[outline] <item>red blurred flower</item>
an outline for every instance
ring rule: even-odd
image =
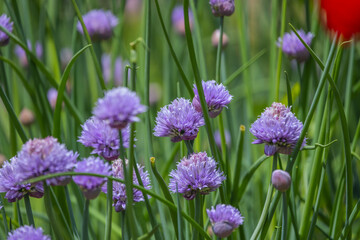
[[[354,35],[360,33],[360,0],[320,0],[321,2],[320,7],[321,5],[321,14],[323,22],[327,26],[328,30],[336,32],[341,35],[346,39],[350,39]]]

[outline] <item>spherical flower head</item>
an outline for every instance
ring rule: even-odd
[[[218,46],[220,39],[220,31],[221,30],[217,29],[213,32],[211,39],[212,44],[214,47],[218,47]],[[228,45],[229,39],[226,33],[223,33],[222,44],[222,48],[224,48]]]
[[[27,67],[28,66],[28,62],[25,50],[23,48],[18,45],[17,45],[14,50],[14,51],[18,58],[20,63],[23,67]],[[36,42],[35,45],[35,53],[37,57],[38,58],[40,59],[41,58],[43,54],[43,50],[42,46],[40,42]],[[27,46],[30,51],[32,51],[32,44],[28,39],[27,41]]]
[[[106,178],[101,178],[93,176],[74,176],[73,178],[74,182],[78,185],[87,199],[92,199],[96,198],[99,194],[101,190],[101,186],[106,182]],[[105,175],[111,175],[110,164],[103,162],[100,158],[94,157],[90,157],[84,159],[76,164],[74,172],[84,172]]]
[[[234,0],[210,0],[210,4],[212,11],[213,15],[217,17],[224,16],[228,16],[232,15],[235,10],[235,7]]]
[[[54,88],[50,88],[47,93],[47,97],[50,105],[52,109],[55,109],[56,105],[57,97],[58,93],[56,89]]]
[[[180,35],[185,36],[185,26],[184,11],[183,6],[177,6],[173,9],[172,14],[172,24],[174,28],[175,31]],[[193,27],[193,15],[190,9],[188,10],[189,16],[189,22],[190,28],[192,31]]]
[[[45,175],[55,173],[67,172],[71,171],[75,166],[77,160],[78,154],[71,151],[67,150],[64,144],[58,143],[57,139],[50,136],[43,139],[34,139],[30,140],[24,144],[21,150],[18,154],[19,166],[19,170],[17,173],[24,177],[24,179],[27,179]],[[55,178],[47,179],[46,183],[50,185],[65,185],[71,180],[71,176],[62,176]]]
[[[283,104],[274,102],[270,107],[266,108],[259,118],[251,125],[250,131],[257,139],[252,144],[259,144],[266,143],[264,152],[267,156],[271,156],[276,153],[280,153],[290,155],[298,140],[302,131],[303,125],[296,117],[291,111],[291,107],[287,107]],[[302,145],[304,147],[306,143],[306,139],[304,139]]]
[[[171,192],[175,193],[177,192],[183,194],[183,197],[188,200],[192,200],[199,193],[205,195],[215,190],[220,187],[222,181],[226,179],[223,172],[217,169],[217,163],[212,157],[208,157],[206,152],[201,152],[192,154],[188,158],[184,157],[177,165],[177,169],[171,171],[170,176],[171,177],[169,187]]]
[[[27,194],[32,197],[41,198],[44,192],[42,183],[36,183],[32,184],[28,183],[24,184],[20,184],[24,179],[19,169],[18,159],[15,157],[10,160],[10,162],[6,161],[0,170],[0,192],[6,192],[5,198],[10,202],[14,202],[23,198]]]
[[[13,30],[13,22],[11,22],[9,17],[5,14],[2,14],[0,17],[0,26],[4,27],[7,31],[12,32]],[[10,38],[7,34],[0,30],[0,47],[2,46],[6,46],[9,42]]]
[[[32,125],[35,121],[35,117],[32,111],[27,108],[23,108],[21,112],[20,111],[19,119],[21,123],[25,126],[27,126],[27,127]]]
[[[111,37],[113,33],[113,28],[118,24],[118,20],[116,16],[115,16],[109,11],[105,11],[101,9],[97,9],[99,10],[92,10],[87,13],[83,16],[83,20],[88,33],[92,40],[105,40],[111,38]],[[77,24],[77,30],[82,34],[84,34],[84,32],[81,24],[80,21]]]
[[[101,58],[101,59],[103,74],[104,79],[105,83],[109,83],[112,75],[111,68],[111,56],[107,54],[103,54]],[[118,56],[115,60],[114,67],[114,85],[117,86],[121,86],[123,81],[123,76],[122,65],[123,67],[122,59],[119,57]]]
[[[41,227],[37,228],[32,227],[34,226],[30,226],[24,225],[26,226],[22,226],[9,233],[7,240],[26,240],[24,239],[33,240],[50,240],[52,239],[48,236],[43,234],[43,231]]]
[[[221,138],[220,131],[218,130],[214,133],[214,137],[216,145],[220,148],[221,148]],[[230,147],[231,143],[231,136],[229,131],[227,130],[224,131],[225,135],[225,139],[226,145],[228,147]]]
[[[197,136],[200,127],[204,125],[204,120],[201,113],[197,112],[189,100],[183,98],[179,98],[174,100],[171,104],[166,106],[161,109],[156,118],[156,125],[154,128],[154,135],[158,137],[171,137],[171,141],[176,142],[183,140],[194,140]]]
[[[274,172],[273,170],[271,181],[274,187],[278,190],[282,192],[284,192],[288,190],[290,188],[291,184],[291,177],[289,173],[285,171],[281,170],[275,170]]]
[[[118,182],[113,181],[113,205],[116,212],[124,211],[126,208],[126,202],[127,198],[126,193],[126,188],[125,184]],[[123,160],[118,159],[113,162],[112,167],[112,173],[113,177],[124,180],[124,175]],[[145,189],[151,189],[149,174],[144,168],[145,167],[137,163],[137,168],[138,168],[141,180]],[[133,188],[133,201],[136,202],[144,201],[144,198],[143,194],[140,190]],[[139,185],[136,175],[135,170],[133,172],[133,184]],[[105,193],[107,193],[107,187],[104,185],[101,190]],[[126,166],[128,166],[128,162],[126,159]]]
[[[136,122],[140,120],[137,115],[146,111],[147,110],[146,106],[145,106],[140,103],[140,99],[135,92],[130,91],[128,88],[123,87],[119,87],[106,92],[104,97],[98,100],[96,105],[93,111],[93,113],[98,119],[105,120],[112,128],[121,129],[125,128],[129,123]]]
[[[308,51],[294,32],[292,30],[292,32],[284,34],[283,39],[279,38],[277,42],[277,46],[282,49],[282,50],[290,59],[294,59],[299,63],[306,61],[309,57],[310,55]],[[314,36],[311,32],[307,33],[305,33],[302,29],[297,31],[302,39],[307,43],[305,44],[311,45],[312,40]]]
[[[215,207],[206,210],[212,224],[213,231],[217,236],[221,238],[225,238],[229,236],[233,231],[235,229],[240,225],[242,225],[244,221],[244,219],[240,213],[239,210],[232,206],[230,205],[220,204]]]
[[[207,104],[209,115],[212,118],[214,118],[220,114],[223,108],[228,106],[227,105],[231,102],[232,98],[232,94],[231,96],[228,91],[223,84],[218,84],[215,80],[212,80],[208,81],[202,81],[202,85],[206,102]],[[195,94],[192,103],[197,112],[202,112],[201,104],[200,103],[200,99],[196,85],[194,83],[194,87],[193,90]]]

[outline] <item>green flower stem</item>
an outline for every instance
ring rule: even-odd
[[[21,212],[20,209],[19,201],[16,201],[16,209],[17,219],[19,223],[20,227],[21,226],[25,225],[23,223]]]
[[[38,180],[40,181],[44,181],[43,186],[44,184],[44,201],[45,207],[49,220],[51,227],[52,225],[52,230],[54,231],[54,235],[55,235],[57,239],[63,239],[64,236],[58,222],[59,222],[58,219],[55,218],[54,212],[52,206],[50,192],[50,188],[46,183],[43,178],[42,180]]]
[[[26,194],[24,197],[25,204],[26,210],[27,215],[29,224],[35,227],[35,225],[32,211],[31,206],[30,200],[29,198],[29,194]]]
[[[296,240],[300,240],[299,233],[299,229],[298,227],[296,215],[294,203],[293,202],[295,201],[290,201],[290,195],[291,197],[289,190],[287,193],[287,200],[289,204],[288,203],[289,207],[291,220],[294,230],[294,233]],[[293,188],[292,186],[291,188]]]
[[[346,239],[350,232],[351,226],[355,220],[357,216],[360,211],[360,200],[358,200],[358,201],[350,215],[349,220],[345,225],[341,233],[341,238],[339,239]]]
[[[88,233],[89,217],[89,208],[90,200],[88,199],[86,199],[84,209],[83,215],[82,236],[81,240],[88,240],[89,238]]]
[[[244,125],[240,125],[239,133],[237,150],[236,155],[236,163],[235,167],[234,176],[232,184],[233,186],[233,191],[232,189],[233,194],[231,194],[231,198],[230,202],[233,203],[234,203],[235,196],[237,192],[240,178],[241,170],[243,159],[244,140],[245,132],[245,127]]]
[[[222,159],[225,173],[227,177],[226,179],[227,183],[227,191],[230,192],[231,186],[231,182],[230,161],[228,160],[231,160],[227,158],[227,148],[225,134],[223,117],[223,113],[220,113],[220,115],[218,117],[219,130],[220,134],[221,142]]]
[[[193,152],[194,154],[193,145],[193,141],[189,140],[184,140],[184,142],[187,148],[188,154],[186,155],[190,156]]]
[[[79,234],[77,228],[73,210],[70,198],[69,190],[68,189],[68,185],[64,186],[66,201],[69,211],[70,220],[73,232],[75,236],[79,237]]]
[[[223,34],[224,16],[221,16],[220,19],[220,38],[218,44],[217,50],[216,67],[216,82],[220,83],[221,81],[220,77],[221,69],[221,59],[223,35]]]
[[[2,215],[3,221],[4,226],[5,234],[8,235],[9,230],[8,226],[6,213],[5,209],[3,205],[3,199],[0,193],[0,206],[2,206],[1,210],[0,210]]]
[[[287,214],[288,216],[287,210],[288,206],[287,205],[286,193],[284,192],[282,193],[283,205],[283,210],[282,221],[281,234],[281,238],[282,240],[286,240],[287,238]]]
[[[351,95],[352,87],[353,72],[354,60],[355,45],[355,41],[354,39],[351,43],[350,54],[349,59],[349,63],[348,67],[346,84],[345,99],[345,105],[344,109],[346,117],[349,118],[350,112]]]
[[[200,227],[202,227],[202,208],[203,208],[202,197],[200,194],[196,194],[195,201],[195,221],[199,223]],[[195,240],[199,238],[199,234],[195,229],[193,232],[193,240]]]
[[[113,181],[110,179],[108,179],[107,182],[107,197],[106,214],[105,233],[105,240],[110,240],[111,238],[111,230],[112,218],[112,214],[113,192]]]

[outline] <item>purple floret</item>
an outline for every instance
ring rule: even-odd
[[[137,115],[146,111],[147,110],[146,106],[145,106],[140,103],[140,99],[135,92],[130,91],[128,88],[122,87],[117,88],[113,89],[106,92],[104,97],[98,100],[96,105],[92,113],[99,119],[104,120],[112,127],[117,129],[121,129],[126,127],[129,123],[136,122],[140,120]]]
[[[219,115],[224,107],[228,107],[226,106],[231,102],[232,98],[228,91],[223,84],[217,84],[216,81],[212,80],[210,81],[202,81],[202,85],[206,102],[208,107],[209,117],[213,118]],[[195,95],[192,102],[193,105],[198,112],[202,112],[198,91],[195,85],[194,86],[193,90],[195,94]]]
[[[113,28],[118,24],[118,20],[116,16],[115,16],[109,11],[105,11],[101,9],[97,9],[99,10],[92,10],[87,13],[83,16],[83,20],[86,28],[92,40],[104,40],[108,39],[112,36],[113,32]],[[84,34],[82,26],[80,22],[80,20],[77,24],[77,30],[82,34]]]
[[[64,144],[60,144],[57,140],[51,136],[41,139],[36,139],[30,140],[24,144],[21,150],[18,154],[18,159],[19,171],[16,173],[25,179],[27,179],[45,175],[54,173],[67,172],[71,171],[75,166],[77,160],[78,154],[71,151],[67,150]],[[65,185],[71,180],[71,176],[62,176],[55,178],[47,179],[46,183],[50,185]]]
[[[170,190],[174,193],[178,192],[182,194],[185,199],[189,200],[194,199],[197,193],[205,195],[215,190],[220,187],[222,181],[226,179],[223,172],[217,169],[217,162],[212,158],[207,156],[207,152],[193,153],[189,158],[184,157],[177,165],[177,169],[171,171],[170,176],[171,177],[169,186]],[[177,190],[175,189],[177,184]]]
[[[114,76],[114,85],[117,86],[121,86],[123,82],[123,64],[125,67],[125,65],[120,57],[117,57],[115,60],[113,72]],[[103,71],[103,75],[105,83],[109,83],[112,75],[111,69],[111,56],[107,54],[103,54],[101,58],[102,69]]]
[[[228,16],[232,15],[235,10],[235,7],[234,0],[210,0],[210,4],[212,11],[213,15],[217,17],[222,16]]]
[[[156,120],[156,125],[154,129],[154,135],[158,137],[171,137],[171,141],[176,142],[183,140],[194,140],[197,136],[200,127],[204,125],[204,120],[201,113],[197,112],[189,100],[183,98],[179,98],[174,100],[171,104],[164,107],[159,111]]]
[[[11,22],[9,17],[5,14],[2,14],[0,17],[0,26],[4,27],[7,31],[12,32],[13,30],[13,22]],[[7,45],[9,42],[10,38],[7,34],[0,30],[0,47],[3,46]]]
[[[22,226],[9,233],[7,240],[50,240],[52,239],[48,236],[43,234],[43,231],[41,227],[37,228],[32,227],[34,226],[30,226],[24,225],[26,226]]]
[[[307,60],[308,59],[310,55],[308,51],[294,32],[292,30],[292,32],[284,34],[283,39],[279,38],[277,42],[277,46],[282,48],[282,51],[291,59],[295,59],[298,63],[303,62]],[[298,31],[297,31],[302,39],[304,40],[307,45],[310,45],[314,36],[311,32],[307,33],[305,33],[302,29]]]
[[[296,117],[291,111],[291,107],[287,107],[283,104],[274,102],[270,107],[266,108],[259,118],[251,125],[250,131],[257,139],[253,141],[253,144],[260,144],[265,143],[265,151],[264,151],[267,156],[271,156],[276,153],[280,153],[290,155],[298,140],[302,131],[303,125]],[[302,147],[304,147],[306,143],[306,138],[302,142]]]

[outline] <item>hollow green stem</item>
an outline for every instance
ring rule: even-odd
[[[193,148],[193,141],[191,140],[184,140],[184,142],[187,148],[188,154],[189,157],[194,151]]]
[[[7,220],[6,213],[5,209],[3,205],[3,199],[1,195],[0,196],[0,206],[2,206],[2,208],[0,210],[2,215],[4,226],[5,234],[7,235],[9,231]]]
[[[88,199],[86,199],[84,208],[82,228],[82,240],[88,240],[89,238],[88,234],[89,214],[89,208],[90,200]]]
[[[220,83],[221,81],[220,77],[221,69],[221,58],[223,35],[223,34],[224,16],[221,16],[220,19],[220,26],[219,31],[220,29],[220,34],[217,51],[216,66],[216,82]]]
[[[288,215],[287,210],[287,204],[286,193],[284,192],[282,193],[283,205],[283,210],[282,223],[281,234],[281,238],[282,240],[286,240],[287,238],[287,213]]]
[[[25,204],[27,216],[28,218],[29,224],[33,226],[34,228],[35,226],[32,210],[30,201],[29,196],[29,194],[26,194],[24,197]]]
[[[107,197],[106,214],[105,233],[105,240],[110,240],[111,238],[111,233],[112,215],[112,205],[113,201],[112,197],[113,193],[113,181],[109,179],[107,181]]]
[[[197,221],[200,225],[201,228],[202,226],[202,205],[203,207],[202,200],[202,196],[199,194],[197,194],[195,198],[195,221]],[[199,233],[196,231],[194,231],[193,234],[193,238],[194,240],[199,238]]]

